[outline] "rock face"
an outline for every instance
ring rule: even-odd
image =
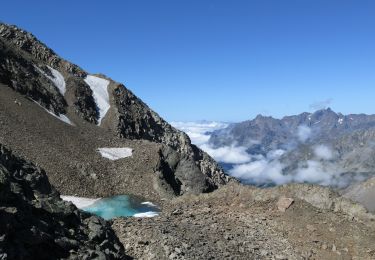
[[[202,181],[198,183],[194,181],[198,186],[204,185],[203,190],[208,191],[214,190],[218,187],[227,183],[231,178],[224,174],[223,170],[217,166],[216,162],[207,154],[192,144],[188,136],[184,133],[174,128],[153,111],[130,91],[124,86],[120,84],[113,91],[114,100],[117,108],[118,118],[117,132],[120,137],[131,139],[142,139],[163,144],[170,148],[161,149],[162,158],[168,157],[170,153],[178,153],[173,157],[178,157],[182,160],[181,164],[185,165],[189,162],[191,171],[185,168],[185,172],[192,172],[195,179],[201,179]],[[180,160],[178,160],[176,163],[169,168],[175,169]],[[202,178],[198,177],[202,174],[208,178]],[[193,188],[192,186],[185,183],[184,185]],[[198,166],[198,172],[194,165]],[[189,176],[185,176],[185,181]],[[180,164],[179,167],[185,167]]]
[[[99,218],[80,211],[74,205],[61,200],[57,191],[50,184],[44,171],[34,165],[12,155],[4,146],[0,144],[0,223],[0,259],[7,259],[127,259],[123,247],[107,222]]]
[[[99,112],[99,103],[94,97],[93,87],[84,81],[89,74],[77,66],[61,58],[49,48],[39,41],[30,33],[11,25],[0,24],[0,84],[7,86],[26,98],[35,102],[56,116],[70,119],[76,130],[75,135],[86,134],[88,128],[96,127],[101,130],[91,130],[91,139],[97,138],[105,130],[109,139],[140,140],[154,143],[160,145],[159,162],[153,166],[160,181],[156,181],[156,190],[164,189],[165,192],[177,195],[193,192],[208,192],[228,183],[232,178],[228,177],[212,158],[192,144],[186,134],[175,129],[160,117],[123,85],[101,75],[95,75],[95,77],[104,78],[109,82],[107,89],[110,107],[107,113],[102,116]],[[60,73],[65,82],[66,92],[62,93],[54,81],[54,72]],[[24,154],[46,168],[47,172],[55,172],[55,169],[48,168],[48,163],[33,154]],[[17,140],[10,140],[10,146],[17,152],[23,153],[28,150],[20,144],[13,148]],[[10,128],[14,128],[17,122],[10,117],[6,120]],[[174,153],[173,158],[179,158],[171,165],[167,164],[172,160],[164,160]],[[31,139],[35,139],[34,133],[25,133]],[[55,178],[51,178],[51,182],[58,187],[60,184],[55,182]],[[98,172],[87,172],[86,175],[98,175]],[[76,147],[73,149],[85,149],[82,147]],[[74,193],[80,193],[79,188]],[[13,109],[6,106],[6,110]],[[51,156],[50,160],[57,160]],[[99,126],[99,117],[102,121]],[[72,167],[66,164],[67,169]],[[36,120],[34,117],[28,120]],[[181,174],[183,168],[184,174]],[[116,144],[120,145],[121,141]]]

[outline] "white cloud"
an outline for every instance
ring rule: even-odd
[[[334,158],[334,155],[331,149],[325,145],[318,145],[314,147],[314,152],[315,156],[319,159],[328,160],[330,160]]]
[[[236,165],[233,168],[230,172],[232,176],[236,177],[245,182],[260,185],[271,183],[278,185],[284,184],[290,181],[290,176],[283,175],[282,171],[284,167],[278,160],[272,161],[271,162],[264,158],[264,159],[259,160],[244,164]]]
[[[312,131],[309,127],[304,125],[300,125],[298,128],[297,133],[298,139],[302,142],[304,142],[308,140],[311,135]]]
[[[216,148],[214,148],[208,144],[204,144],[199,147],[213,157],[216,160],[220,162],[235,164],[245,163],[250,161],[252,157],[251,155],[246,152],[246,148],[245,147],[233,146],[227,146]]]
[[[324,185],[329,185],[331,184],[332,176],[332,171],[327,171],[320,162],[309,160],[307,163],[306,167],[301,167],[297,169],[296,174],[294,177],[294,181],[296,182],[303,183],[305,182],[310,183],[314,183]]]
[[[171,125],[180,130],[185,132],[190,138],[193,144],[197,145],[199,146],[207,143],[210,137],[210,132],[228,127],[228,123],[218,122],[213,121],[209,122],[203,121],[201,122],[171,122]]]

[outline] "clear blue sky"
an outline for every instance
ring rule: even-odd
[[[234,121],[249,119],[260,113],[279,117],[311,110],[310,104],[327,101],[334,110],[346,113],[375,113],[375,1],[347,0],[247,0],[241,1],[193,0],[75,1],[71,0],[57,1],[4,0],[1,4],[1,20],[8,23],[15,24],[31,32],[62,56],[93,73],[101,72],[124,84],[167,120],[196,120],[200,119]]]

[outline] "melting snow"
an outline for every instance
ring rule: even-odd
[[[133,149],[126,147],[124,148],[99,148],[98,151],[102,156],[102,157],[107,158],[111,160],[116,160],[132,156]]]
[[[42,108],[48,113],[58,119],[70,125],[74,126],[74,125],[67,116],[62,114],[58,115],[57,115],[52,112],[48,110],[44,107],[42,106],[37,102],[33,100],[36,104]]]
[[[159,215],[158,212],[150,211],[149,212],[139,213],[133,215],[133,217],[143,218],[146,217],[154,217]]]
[[[58,71],[49,66],[47,66],[51,72],[53,77],[52,77],[47,74],[42,70],[39,67],[35,66],[44,76],[51,80],[58,89],[63,96],[65,96],[64,95],[66,91],[66,84],[63,75]]]
[[[98,125],[100,125],[102,120],[110,107],[108,90],[107,89],[109,82],[108,80],[91,75],[87,75],[85,79],[85,81],[90,87],[93,92],[93,97],[95,101],[99,111]]]
[[[76,207],[80,209],[84,208],[93,204],[97,201],[101,199],[100,198],[94,199],[81,197],[69,196],[61,196],[61,199],[65,201],[69,201],[73,203]]]
[[[151,206],[154,207],[158,207],[156,205],[151,202],[145,201],[147,202],[143,202],[140,204],[145,205]]]

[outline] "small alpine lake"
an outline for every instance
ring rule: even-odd
[[[111,197],[97,199],[93,199],[88,203],[81,204],[81,201],[86,201],[91,199],[75,197],[67,196],[61,196],[65,200],[70,201],[82,210],[99,216],[107,220],[118,217],[153,217],[157,216],[160,212],[159,207],[150,202],[145,201],[138,197],[129,195],[119,195]]]

